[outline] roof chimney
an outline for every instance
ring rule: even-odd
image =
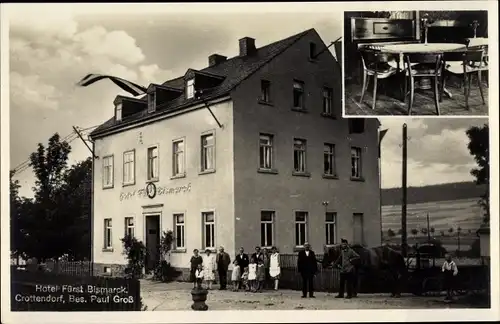
[[[226,61],[227,59],[227,57],[222,55],[217,54],[213,54],[208,57],[209,63],[209,67],[211,67],[217,65]]]
[[[239,46],[240,56],[246,56],[254,54],[256,51],[255,43],[255,39],[249,37],[245,37],[239,40]]]

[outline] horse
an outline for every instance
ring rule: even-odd
[[[407,277],[408,271],[405,259],[401,253],[388,246],[380,246],[368,248],[358,244],[349,245],[360,257],[358,261],[354,263],[354,283],[353,296],[357,296],[358,286],[358,277],[363,274],[369,276],[375,280],[381,279],[381,276],[389,280],[391,287],[391,297],[400,297],[401,293],[401,288],[403,280]],[[341,245],[336,245],[325,248],[322,264],[323,268],[329,268],[339,258],[341,250]]]

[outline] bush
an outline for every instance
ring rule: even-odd
[[[146,256],[146,248],[142,241],[138,241],[134,236],[127,235],[121,239],[124,247],[124,253],[127,257],[128,263],[125,269],[125,273],[127,277],[136,278],[142,277],[142,272],[144,268],[145,264]]]
[[[179,276],[181,272],[176,270],[170,265],[169,260],[166,260],[171,250],[174,239],[175,239],[172,231],[164,231],[160,240],[160,252],[162,256],[162,260],[159,261],[155,267],[153,275],[153,280],[158,280],[164,282],[168,282]]]

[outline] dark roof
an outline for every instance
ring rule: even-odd
[[[237,56],[227,60],[217,65],[205,68],[199,71],[205,74],[210,74],[225,77],[221,84],[211,89],[204,89],[203,100],[210,100],[226,95],[243,81],[262,67],[276,57],[306,34],[310,32],[315,32],[314,28],[305,31],[282,40],[278,41],[257,49],[256,53],[249,56]],[[148,113],[146,108],[120,121],[116,121],[114,116],[107,121],[96,128],[89,136],[98,136],[100,133],[114,129],[118,129],[123,126],[129,125],[177,110],[186,108],[202,101],[197,98],[186,99],[185,92],[179,97],[171,101],[158,105],[157,110],[153,113]],[[174,88],[184,89],[184,75],[177,78],[164,82],[163,85]]]

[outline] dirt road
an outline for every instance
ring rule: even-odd
[[[331,294],[318,292],[315,299],[301,299],[301,292],[292,290],[272,291],[267,291],[260,293],[221,291],[215,289],[210,291],[207,297],[207,304],[210,310],[298,310],[302,309],[309,310],[350,309],[409,309],[448,308],[465,308],[469,306],[457,302],[445,304],[442,297],[419,297],[411,295],[405,295],[400,298],[391,298],[387,295],[377,294],[364,294],[352,299],[335,299],[335,295]],[[141,284],[141,295],[148,311],[187,310],[191,309],[192,300],[190,292],[193,285],[186,283],[177,282],[167,283],[159,283],[143,280]]]

